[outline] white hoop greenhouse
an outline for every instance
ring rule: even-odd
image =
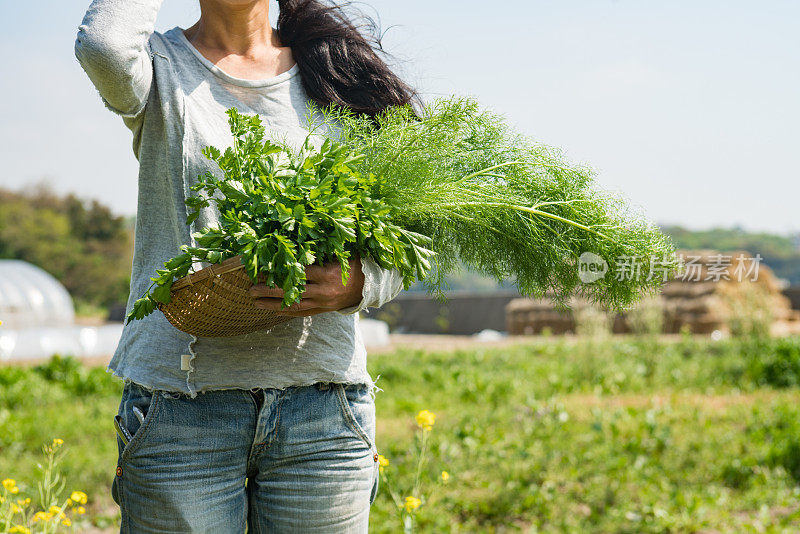
[[[41,268],[20,260],[0,260],[0,319],[7,328],[47,327],[72,325],[74,321],[74,309],[70,295],[61,283]]]
[[[89,357],[108,356],[113,352],[119,340],[122,328],[122,324],[112,324],[100,326],[82,326],[74,324],[75,314],[72,299],[62,284],[41,268],[20,260],[0,260],[0,356],[0,360],[46,359],[54,354],[71,355],[79,357]]]

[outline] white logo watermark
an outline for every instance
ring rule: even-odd
[[[579,257],[578,268],[578,276],[583,283],[588,284],[601,279],[607,274],[609,267],[605,259],[598,255],[590,252],[585,252]]]

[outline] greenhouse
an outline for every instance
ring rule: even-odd
[[[41,359],[48,358],[54,354],[71,355],[81,357],[106,356],[112,353],[120,337],[122,325],[81,326],[75,324],[75,312],[71,296],[62,284],[43,269],[21,260],[0,260],[0,356],[0,360]]]
[[[0,260],[0,319],[7,328],[25,328],[39,326],[56,326],[71,325],[74,321],[74,310],[71,297],[62,284],[51,275],[42,269],[29,263],[19,260]]]

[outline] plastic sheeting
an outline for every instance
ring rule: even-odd
[[[16,329],[9,329],[0,325],[0,361],[10,361],[48,359],[54,354],[69,355],[81,358],[110,357],[116,349],[124,326],[120,323],[89,327],[75,325],[60,327],[51,327]],[[365,345],[371,347],[389,345],[389,328],[385,322],[368,319],[361,319],[358,326]]]
[[[76,356],[80,358],[103,357],[110,357],[116,349],[122,333],[123,324],[114,324],[92,327],[72,325],[71,326],[15,329],[5,328],[5,323],[0,328],[0,361],[10,361],[47,359],[55,354]]]
[[[368,347],[385,346],[390,343],[389,332],[389,327],[387,323],[382,321],[371,319],[360,318],[357,324],[364,344]]]

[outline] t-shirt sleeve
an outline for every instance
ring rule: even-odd
[[[384,269],[368,256],[362,256],[361,261],[364,278],[364,284],[361,301],[358,305],[338,310],[338,313],[348,315],[357,313],[370,307],[379,307],[395,298],[403,288],[403,281],[400,272],[396,269]]]
[[[154,30],[156,18],[163,0],[94,0],[89,7],[78,30],[75,46],[75,55],[109,109],[124,117],[135,117],[144,110],[153,79],[152,57],[149,42]]]

